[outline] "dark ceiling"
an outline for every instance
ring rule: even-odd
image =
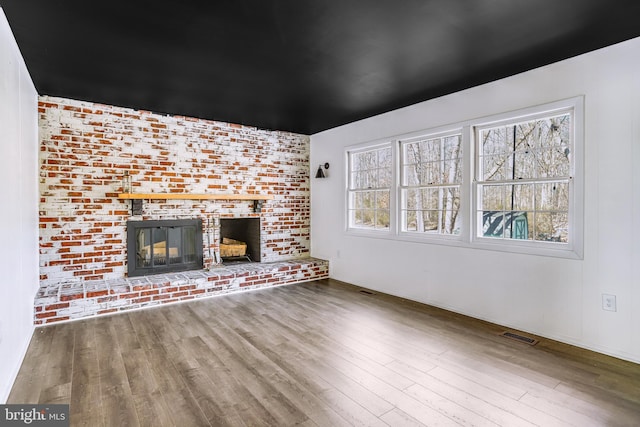
[[[156,0],[0,0],[38,93],[176,115],[182,115],[309,134],[487,82],[623,41],[640,35],[640,1],[592,0],[276,0],[174,1]]]

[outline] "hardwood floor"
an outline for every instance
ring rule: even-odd
[[[640,365],[627,362],[541,338],[534,347],[499,336],[502,327],[386,295],[361,293],[360,288],[330,280],[321,281],[238,294],[37,328],[8,403],[70,403],[71,425],[104,426],[348,426],[352,425],[395,426],[445,425],[484,426],[640,426]]]

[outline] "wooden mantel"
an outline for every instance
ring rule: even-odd
[[[183,200],[242,200],[253,201],[253,212],[257,213],[261,212],[263,202],[266,200],[271,200],[275,197],[272,195],[248,194],[203,194],[181,193],[120,193],[117,199],[126,200],[131,200],[131,211],[132,215],[142,215],[142,205],[144,200],[174,200],[178,199]]]
[[[188,200],[272,200],[274,195],[246,194],[202,194],[180,193],[120,193],[117,199],[132,200],[136,199],[147,200],[154,200],[158,199],[165,200],[175,199]]]

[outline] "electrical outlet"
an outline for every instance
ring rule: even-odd
[[[606,294],[602,294],[602,308],[603,310],[616,312],[617,310],[616,297],[615,295]]]
[[[341,257],[341,252],[342,251],[338,250],[336,252],[336,258],[340,259]]]

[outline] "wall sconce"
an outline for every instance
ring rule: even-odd
[[[324,171],[329,169],[329,164],[328,162],[323,165],[322,164],[320,165],[319,166],[318,170],[315,176],[315,178],[326,178],[327,176],[327,175]]]

